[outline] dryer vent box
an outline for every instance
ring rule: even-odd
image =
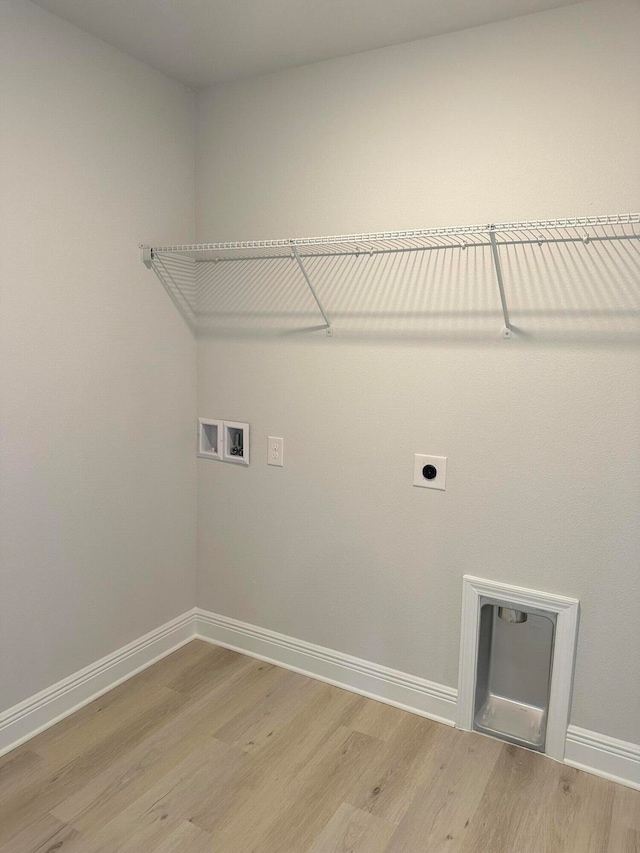
[[[486,599],[481,601],[476,688],[473,729],[539,751],[544,751],[554,643],[555,614],[531,609],[521,611]]]
[[[579,601],[572,598],[465,575],[463,579],[463,598],[458,701],[458,726],[550,755],[559,761],[563,760],[570,709],[579,611]]]

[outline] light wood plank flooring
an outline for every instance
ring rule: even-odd
[[[259,661],[196,640],[0,760],[0,850],[6,853],[336,853],[603,853],[640,853],[640,793],[564,766],[536,754],[485,737],[456,730]]]

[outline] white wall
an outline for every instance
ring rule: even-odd
[[[195,408],[195,348],[192,334],[153,275],[140,264],[137,243],[150,240],[183,241],[193,234],[193,93],[24,0],[3,0],[0,7],[0,396],[2,431],[0,527],[1,556],[0,605],[0,710],[40,690],[190,608],[194,603],[195,529],[195,478],[193,431]]]
[[[213,288],[203,288],[204,323],[199,348],[199,415],[249,421],[253,432],[250,469],[199,460],[199,606],[456,686],[462,574],[467,573],[578,597],[583,605],[572,724],[640,743],[638,647],[639,535],[638,244],[514,251],[505,260],[518,339],[501,341],[499,305],[486,255],[472,252],[439,258],[314,265],[319,288],[335,315],[336,337],[294,330],[318,321],[291,264],[265,266],[243,286],[243,268],[217,273]],[[258,239],[618,212],[640,209],[640,109],[640,6],[631,0],[602,0],[215,88],[199,96],[197,239]],[[449,456],[448,488],[444,494],[411,486],[414,451]],[[284,469],[266,466],[266,434],[285,436]]]

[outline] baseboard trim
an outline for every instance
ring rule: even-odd
[[[32,697],[0,714],[0,756],[15,748],[192,640],[197,638],[265,661],[451,726],[457,718],[457,690],[449,687],[330,649],[198,608],[194,608]],[[640,791],[640,745],[569,725],[566,739],[565,764]]]
[[[172,652],[194,638],[194,611],[190,611],[174,619],[92,664],[0,714],[0,756],[10,751]]]
[[[371,662],[269,630],[197,608],[195,612],[196,636],[201,639],[260,659],[365,696],[452,726],[456,715],[457,690]]]
[[[196,638],[231,649],[420,715],[453,726],[457,717],[457,690],[330,649],[224,616],[196,608],[194,620]],[[564,763],[590,773],[632,788],[640,789],[640,746],[569,725],[566,739]]]
[[[640,791],[640,745],[624,741],[574,726],[569,726],[567,734],[565,756],[564,762],[568,765]]]

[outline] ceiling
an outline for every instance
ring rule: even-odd
[[[40,5],[82,29],[195,89],[203,88],[217,83],[256,75],[476,26],[575,3],[579,0],[399,0],[34,0]]]

